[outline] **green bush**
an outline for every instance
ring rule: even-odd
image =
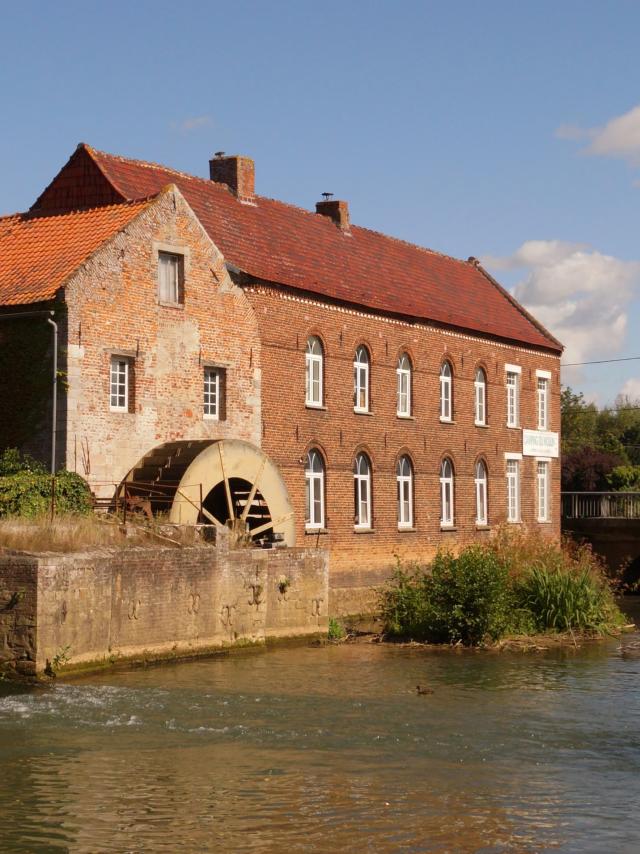
[[[27,454],[23,454],[16,448],[6,448],[0,456],[0,477],[3,477],[28,472],[39,474],[47,474],[47,470],[43,464]]]
[[[433,642],[461,643],[474,646],[487,638],[495,640],[502,636],[512,623],[513,604],[506,566],[490,551],[476,545],[463,550],[457,558],[448,553],[439,553],[428,570],[413,566],[409,571],[398,568],[389,587],[383,594],[382,603],[383,617],[387,633]]]
[[[334,618],[330,617],[328,623],[328,640],[340,640],[344,638],[346,634],[345,630],[341,623]]]
[[[23,454],[14,448],[7,448],[0,456],[0,517],[17,516],[33,518],[45,515],[51,510],[52,478],[44,465],[27,454]],[[57,513],[89,513],[92,508],[91,494],[87,483],[77,474],[63,470],[56,473],[55,486],[55,504]]]
[[[532,535],[499,532],[498,536],[485,546],[469,546],[456,557],[448,553],[439,553],[429,566],[410,565],[405,568],[399,563],[393,576],[380,596],[381,614],[386,635],[432,642],[476,645],[485,640],[497,640],[506,634],[531,634],[538,631],[566,631],[573,630],[607,632],[624,621],[614,601],[609,583],[597,559],[590,550],[567,542],[562,544]]]

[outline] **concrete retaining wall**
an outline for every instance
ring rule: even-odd
[[[13,554],[0,556],[0,667],[14,667],[20,672],[34,676],[43,672],[50,661],[58,668],[128,659],[139,660],[158,655],[189,655],[246,641],[261,642],[270,637],[301,636],[327,631],[328,561],[326,553],[316,549],[228,550],[222,547],[195,547],[191,548],[135,548],[54,555]]]

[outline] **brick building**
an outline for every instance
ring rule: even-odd
[[[350,224],[347,202],[325,199],[310,212],[254,194],[254,163],[249,158],[218,156],[210,161],[210,179],[102,153],[82,144],[26,214],[0,219],[0,306],[3,313],[56,306],[62,334],[67,393],[60,395],[59,462],[87,477],[97,494],[108,495],[125,478],[178,477],[183,511],[199,503],[184,478],[215,471],[203,486],[209,514],[224,522],[226,500],[219,483],[223,450],[217,458],[211,450],[221,438],[227,448],[227,467],[234,465],[234,440],[261,451],[229,478],[238,508],[259,500],[268,510],[279,488],[284,495],[278,512],[266,517],[286,541],[326,545],[331,555],[332,611],[358,611],[371,586],[387,573],[395,555],[423,560],[441,545],[455,546],[486,537],[501,522],[525,525],[555,537],[559,532],[559,358],[563,347],[471,258],[464,262]],[[16,434],[13,409],[4,414],[3,444],[11,440],[45,454],[46,411]],[[9,382],[28,388],[27,359]],[[11,340],[6,322],[1,329],[6,349]]]

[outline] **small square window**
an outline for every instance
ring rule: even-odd
[[[110,368],[110,408],[112,411],[127,412],[132,410],[133,368],[132,359],[125,357],[116,355],[111,357]]]
[[[216,367],[205,367],[203,377],[203,408],[204,418],[210,420],[223,420],[225,416],[225,399],[226,373],[224,369]]]
[[[158,294],[160,303],[170,303],[179,304],[183,303],[184,269],[184,259],[182,255],[164,252],[158,252],[158,275],[159,289]]]

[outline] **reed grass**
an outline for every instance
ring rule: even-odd
[[[158,531],[163,526],[133,525],[122,526],[114,517],[106,516],[65,514],[51,519],[47,516],[30,519],[11,517],[0,520],[0,548],[18,551],[39,552],[73,552],[93,548],[156,547],[160,545],[171,545],[170,539],[176,540],[178,545],[194,544],[193,538],[178,530]]]

